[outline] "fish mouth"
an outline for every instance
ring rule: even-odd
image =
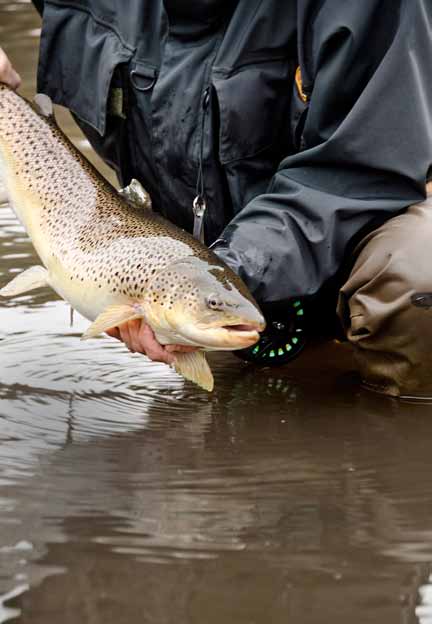
[[[210,326],[190,324],[182,324],[175,327],[176,341],[180,343],[198,347],[213,351],[221,350],[225,350],[229,351],[243,349],[251,346],[257,342],[260,336],[259,332],[264,329],[264,323],[234,323],[226,325]]]
[[[186,344],[214,351],[221,350],[225,350],[229,351],[247,348],[257,343],[260,337],[260,333],[264,330],[266,325],[264,317],[258,313],[255,318],[244,318],[237,316],[237,318],[215,320],[196,322],[192,319],[185,320],[180,314],[176,314],[167,320],[176,337],[176,341],[182,344]]]
[[[263,330],[261,328],[251,324],[233,324],[231,325],[226,325],[222,326],[222,329],[225,329],[229,331],[244,332],[250,332],[252,331],[259,332]]]
[[[251,346],[259,340],[260,332],[264,330],[265,326],[264,322],[252,323],[234,323],[221,326],[204,329],[201,340],[208,348],[219,350],[234,350],[243,349]]]
[[[266,323],[264,317],[260,316],[257,320],[249,320],[249,319],[244,322],[239,322],[233,319],[233,321],[222,326],[222,328],[228,331],[237,332],[251,332],[260,333],[264,331],[266,327]]]
[[[246,348],[256,343],[259,339],[259,332],[245,325],[239,325],[235,326],[226,326],[218,328],[209,329],[202,333],[202,343],[205,347],[217,350],[234,350]]]

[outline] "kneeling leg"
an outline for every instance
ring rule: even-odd
[[[354,347],[360,373],[365,384],[378,391],[394,396],[432,397],[432,197],[425,201],[410,207],[404,214],[391,219],[364,239],[357,249],[358,256],[350,276],[340,291],[338,310],[348,338]]]

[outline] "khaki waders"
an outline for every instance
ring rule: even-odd
[[[363,382],[372,389],[392,396],[405,397],[432,398],[432,194],[424,202],[412,206],[404,213],[389,220],[362,240],[355,251],[357,258],[350,276],[341,289],[338,306],[338,313],[348,338],[353,346]]]

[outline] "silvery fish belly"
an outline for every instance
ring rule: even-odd
[[[20,274],[0,291],[2,297],[13,297],[36,288],[49,286],[92,323],[83,337],[89,338],[134,319],[142,319],[150,325],[160,343],[197,346],[197,351],[176,355],[176,370],[209,391],[213,388],[213,379],[203,351],[240,349],[255,344],[265,324],[261,313],[242,281],[208,249],[189,235],[151,211],[149,198],[137,181],[121,194],[106,181],[71,143],[58,127],[54,119],[51,101],[46,96],[38,95],[32,104],[5,86],[0,84],[0,178],[4,183],[8,200],[25,228],[41,260],[41,264]]]

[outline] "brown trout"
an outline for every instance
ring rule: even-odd
[[[134,197],[129,193],[123,196],[101,176],[60,130],[54,119],[52,103],[47,96],[37,95],[32,104],[5,86],[0,84],[0,177],[4,182],[8,200],[29,235],[43,266],[35,266],[25,271],[0,290],[1,297],[13,297],[36,288],[50,286],[77,311],[92,322],[83,337],[89,338],[134,319],[142,319],[150,325],[161,344],[195,345],[199,351],[176,355],[175,370],[209,391],[213,389],[213,378],[203,351],[240,349],[255,344],[265,324],[262,314],[242,281],[208,249],[187,233],[144,207],[146,195],[135,181]]]

